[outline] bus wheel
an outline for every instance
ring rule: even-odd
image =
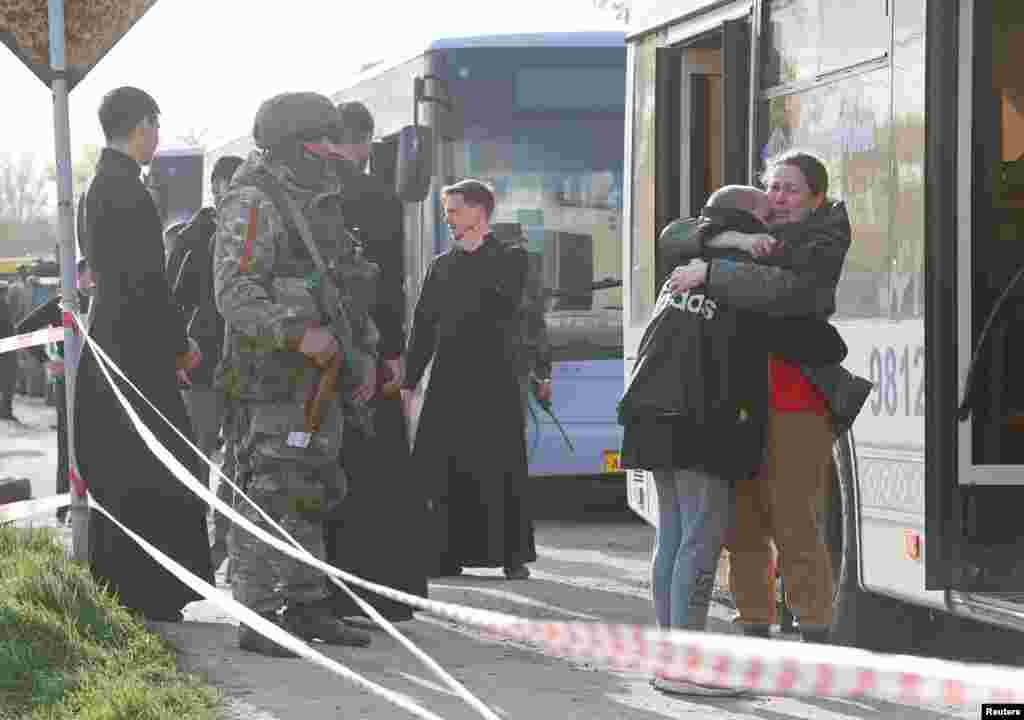
[[[833,586],[833,618],[830,640],[833,644],[880,652],[909,653],[914,651],[920,638],[927,637],[930,615],[926,609],[915,607],[891,598],[866,592],[859,585],[860,536],[852,437],[848,434],[835,443],[833,449],[833,484],[827,524],[828,543],[832,562]]]

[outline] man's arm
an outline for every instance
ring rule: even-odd
[[[152,242],[162,247],[162,238],[157,235],[159,227],[154,228],[152,199],[140,183],[134,181],[105,184],[100,196],[87,200],[87,234],[93,241],[93,256],[90,261],[102,284],[109,289],[108,297],[117,298],[119,324],[123,332],[133,332],[146,327],[158,327],[164,348],[178,355],[188,353],[190,348],[181,311],[173,301],[162,260],[154,263]],[[131,233],[154,231],[154,237],[143,240],[132,237]],[[152,352],[150,345],[140,344],[137,352]],[[126,236],[134,241],[128,242],[118,241]]]
[[[545,302],[539,269],[530,267],[528,258],[527,278],[522,309],[523,319],[524,350],[528,355],[528,364],[539,379],[550,379],[552,365],[551,352],[545,318]]]
[[[850,243],[850,229],[844,206],[839,203],[823,218],[813,218],[797,231],[806,233],[798,243],[787,243],[780,255],[749,262],[714,258],[708,265],[705,285],[711,295],[737,308],[751,310],[774,316],[828,316],[835,311],[835,292]],[[784,263],[787,267],[776,266],[768,263]]]
[[[436,296],[445,289],[438,287],[437,270],[438,263],[443,262],[443,257],[436,257],[429,266],[414,310],[407,351],[406,366],[401,384],[402,390],[415,390],[435,350],[437,334],[437,325],[440,320]]]
[[[490,277],[488,286],[485,288],[492,299],[496,301],[495,308],[501,316],[508,317],[518,315],[525,287],[528,261],[525,249],[517,246],[501,246],[496,256],[491,259]]]
[[[284,233],[283,221],[268,197],[259,188],[245,187],[226,195],[219,210],[214,251],[214,286],[216,305],[226,322],[241,333],[253,337],[270,336],[289,349],[298,349],[305,330],[304,320],[297,317],[293,310],[276,302],[271,291],[272,273],[277,253],[277,238]]]

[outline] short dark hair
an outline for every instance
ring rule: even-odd
[[[160,113],[157,103],[148,93],[135,87],[125,86],[110,91],[103,97],[98,112],[99,119],[105,136],[108,142],[126,140],[134,129],[146,118],[156,118]]]
[[[807,151],[794,149],[786,151],[768,161],[762,177],[762,183],[766,181],[768,175],[777,167],[781,165],[789,165],[800,170],[812,194],[827,195],[829,183],[828,173],[822,160],[815,155]]]
[[[495,197],[490,187],[482,181],[474,179],[465,179],[452,185],[446,186],[441,191],[442,198],[446,198],[452,194],[457,194],[462,196],[465,203],[472,206],[484,208],[486,215],[489,221],[495,206]]]
[[[211,174],[211,184],[221,179],[230,181],[238,167],[244,162],[241,157],[233,155],[226,155],[219,158],[214,165]]]
[[[704,206],[710,208],[728,208],[745,211],[749,213],[756,212],[758,196],[764,194],[762,190],[753,187],[740,185],[726,185],[711,194]]]
[[[368,108],[362,103],[358,101],[352,101],[339,104],[337,108],[340,118],[340,126],[342,138],[342,144],[352,144],[365,142],[372,136],[374,129],[374,119]]]

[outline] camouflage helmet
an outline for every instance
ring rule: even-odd
[[[340,133],[340,119],[337,109],[329,98],[318,93],[310,92],[287,92],[275,96],[263,102],[256,115],[253,132],[253,137],[257,146],[264,149],[272,148],[290,139],[309,138],[325,135],[336,138]]]

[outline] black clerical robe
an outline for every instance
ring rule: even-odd
[[[370,581],[424,597],[428,594],[427,576],[429,556],[422,543],[396,542],[398,533],[418,537],[428,529],[427,495],[413,478],[408,435],[399,397],[382,395],[382,386],[399,378],[386,377],[383,361],[378,367],[378,393],[371,402],[374,412],[374,437],[367,437],[353,424],[345,425],[340,460],[348,478],[348,494],[324,521],[327,562]],[[343,181],[345,222],[363,241],[365,257],[380,267],[377,297],[371,313],[381,335],[378,347],[381,360],[400,357],[404,350],[404,322],[403,219],[401,202],[387,184],[374,176],[354,172]],[[410,620],[413,615],[412,607],[352,586],[353,590],[372,604],[377,611],[392,621]],[[333,612],[342,617],[367,615],[347,594],[331,584]]]
[[[527,458],[516,349],[519,315],[528,261],[523,247],[502,244],[491,234],[473,253],[455,247],[432,260],[414,311],[403,387],[415,388],[432,356],[434,360],[413,448],[413,467],[434,501],[438,533],[436,544],[440,569],[460,567],[510,567],[536,560],[533,527],[525,499],[527,475]]]
[[[86,251],[96,282],[91,318],[91,335],[140,390],[185,435],[192,439],[192,430],[175,375],[175,356],[188,350],[183,319],[171,296],[165,274],[161,223],[153,201],[140,179],[140,166],[126,154],[104,148],[86,196]],[[124,524],[204,580],[213,581],[204,504],[185,488],[148,449],[110,388],[91,351],[84,347],[76,380],[75,451],[81,474],[95,498]],[[90,516],[90,566],[94,575],[119,594],[122,604],[152,619],[174,620],[183,605],[200,598],[160,566],[98,512]],[[119,387],[154,434],[196,477],[200,477],[198,456],[121,380]]]

